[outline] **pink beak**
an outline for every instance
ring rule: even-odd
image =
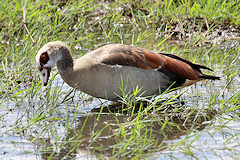
[[[46,86],[48,82],[50,75],[51,68],[49,67],[42,67],[39,69],[43,79],[44,86]]]

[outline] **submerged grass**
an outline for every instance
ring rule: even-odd
[[[94,0],[82,1],[7,1],[0,3],[0,84],[0,122],[0,134],[2,138],[0,142],[4,146],[9,143],[5,139],[15,142],[13,137],[20,137],[25,139],[35,147],[20,150],[18,158],[23,155],[46,159],[68,159],[80,156],[102,159],[106,158],[115,159],[147,159],[156,158],[165,159],[186,157],[190,159],[197,159],[213,157],[236,158],[240,156],[239,143],[240,134],[239,115],[240,108],[239,75],[239,59],[240,55],[239,38],[239,4],[237,0],[223,1],[218,0],[208,1],[123,1],[99,2]],[[47,87],[43,87],[38,71],[34,64],[34,58],[39,48],[48,41],[61,40],[66,42],[70,47],[75,58],[85,54],[91,50],[108,43],[119,43],[130,44],[157,51],[165,51],[178,54],[196,63],[200,63],[213,68],[215,74],[222,77],[220,81],[199,83],[194,86],[174,92],[164,94],[156,98],[148,99],[137,96],[141,88],[136,88],[134,94],[125,93],[123,88],[122,102],[128,107],[120,106],[117,113],[109,108],[104,109],[108,102],[92,98],[70,88],[62,82],[54,68],[51,77],[51,82]],[[7,149],[0,147],[1,157],[6,158],[15,156],[15,145]],[[96,107],[101,109],[97,114],[89,112]],[[146,104],[136,102],[146,100]],[[21,142],[24,146],[25,142]]]

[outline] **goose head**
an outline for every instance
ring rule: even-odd
[[[60,62],[63,58],[65,53],[69,54],[70,56],[70,51],[68,46],[63,42],[59,41],[54,41],[56,42],[50,42],[44,45],[38,52],[35,59],[40,72],[43,79],[44,86],[45,86],[49,83],[48,82],[50,75],[51,69],[56,63]]]

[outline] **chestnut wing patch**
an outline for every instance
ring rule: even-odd
[[[188,64],[192,67],[200,72],[201,72],[200,69],[200,68],[205,69],[212,71],[213,71],[213,70],[205,66],[197,64],[195,64],[185,59],[180,57],[180,56],[172,54],[166,53],[159,53],[159,54],[167,56],[175,59],[179,60]]]
[[[177,75],[182,78],[187,79],[192,79],[190,80],[198,79],[201,72],[200,70],[198,71],[197,71],[188,64],[189,63],[191,63],[191,62],[181,58],[182,57],[174,56],[173,54],[173,57],[167,56],[160,54],[155,54],[147,52],[146,51],[145,55],[148,60],[156,67],[153,68],[163,68]],[[175,57],[179,57],[177,58]],[[189,62],[187,63],[185,62]]]
[[[170,70],[174,73],[180,76],[180,77],[184,77],[191,80],[197,80],[206,79],[219,80],[220,78],[220,77],[208,75],[202,73],[201,69],[206,69],[212,71],[214,71],[213,70],[205,66],[197,64],[195,64],[191,62],[176,55],[167,53],[158,53],[160,54],[166,57],[167,57],[166,60],[167,63],[166,68],[168,68],[168,70]]]
[[[176,55],[165,53],[155,53],[148,50],[130,46],[124,45],[118,45],[120,46],[115,46],[110,49],[109,50],[102,61],[102,63],[110,65],[116,65],[131,66],[138,67],[144,69],[159,69],[161,72],[161,68],[178,76],[185,79],[194,80],[209,79],[219,79],[219,77],[210,76],[203,74],[202,73],[200,69],[206,69],[211,70],[210,68],[201,65],[195,64],[191,62]]]
[[[172,57],[160,54],[154,53],[148,50],[130,46],[123,45],[125,46],[116,46],[110,49],[107,55],[102,62],[102,63],[110,65],[116,65],[131,66],[138,67],[144,69],[157,69],[164,68],[164,69],[173,73],[182,78],[186,79],[198,79],[199,74],[187,63],[188,61],[185,62],[184,59],[180,58]]]
[[[164,68],[181,77],[184,78],[188,79],[193,80],[199,79],[199,77],[201,73],[192,68],[191,66],[184,62],[176,59],[170,58],[166,58],[166,64]]]

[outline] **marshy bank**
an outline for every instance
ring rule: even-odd
[[[1,65],[0,70],[0,109],[0,155],[1,159],[109,159],[139,159],[236,159],[240,157],[240,57],[239,37],[240,7],[238,1],[224,1],[217,0],[209,2],[205,1],[169,1],[100,1],[78,1],[74,2],[66,1],[5,1],[1,3],[0,34],[1,41],[0,46]],[[47,41],[61,40],[67,43],[71,49],[75,59],[107,43],[117,43],[130,44],[156,51],[163,51],[177,54],[193,62],[206,65],[214,70],[214,75],[220,76],[222,80],[201,82],[194,86],[162,95],[156,99],[149,100],[147,106],[137,108],[139,112],[134,112],[139,97],[130,96],[124,98],[128,111],[122,114],[121,109],[113,111],[103,108],[109,106],[110,102],[91,97],[79,91],[73,89],[63,82],[55,68],[51,77],[51,82],[47,87],[43,86],[38,70],[35,65],[34,58],[40,47]]]

